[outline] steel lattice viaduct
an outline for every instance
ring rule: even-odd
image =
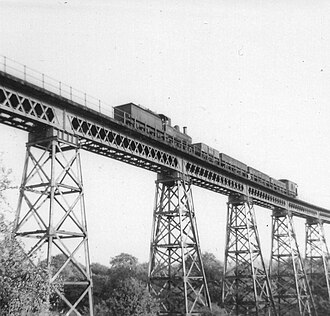
[[[105,112],[100,101],[96,100],[97,110],[91,107],[91,99],[85,94],[77,95],[77,91],[59,82],[51,81],[42,74],[33,73],[26,68],[4,57],[0,74],[0,122],[29,132],[25,163],[16,218],[15,233],[24,243],[32,260],[42,253],[44,263],[50,272],[49,283],[52,287],[60,280],[75,295],[68,295],[58,291],[58,296],[68,307],[66,315],[80,315],[79,302],[88,300],[89,314],[93,315],[92,287],[83,183],[81,173],[80,150],[86,150],[136,166],[157,172],[156,191],[149,266],[149,290],[161,300],[162,315],[199,315],[200,308],[211,305],[202,260],[191,187],[195,185],[228,196],[225,261],[222,300],[227,313],[233,315],[316,315],[313,293],[322,285],[323,297],[329,301],[330,297],[329,268],[329,252],[325,241],[323,223],[330,223],[330,210],[325,209],[297,199],[294,184],[290,181],[277,181],[252,168],[245,168],[243,164],[203,144],[192,145],[189,136],[172,127],[168,118],[132,104],[116,107],[114,112]],[[261,250],[254,209],[255,204],[272,210],[272,252],[269,272],[266,268]],[[294,231],[293,216],[306,218],[306,257],[304,261],[300,254]],[[65,262],[54,262],[53,258],[56,253],[64,254]],[[150,123],[154,116],[158,117],[160,125]],[[66,272],[69,266],[74,275],[70,275]]]

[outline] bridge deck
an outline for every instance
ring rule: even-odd
[[[271,209],[278,207],[287,209],[297,216],[304,217],[319,218],[326,222],[330,222],[330,210],[325,209],[286,195],[229,171],[214,161],[206,160],[198,156],[189,148],[183,144],[166,141],[148,133],[115,120],[112,108],[92,108],[87,105],[86,98],[79,102],[70,97],[49,90],[42,86],[33,84],[19,77],[12,75],[5,71],[0,71],[0,123],[5,124],[33,133],[42,133],[50,128],[59,137],[67,137],[71,135],[79,137],[83,149],[159,173],[182,172],[190,176],[194,185],[226,195],[233,193],[249,195],[255,204]]]

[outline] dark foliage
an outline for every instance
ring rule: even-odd
[[[118,316],[140,315],[151,316],[156,315],[159,310],[159,305],[157,301],[149,295],[147,288],[147,264],[139,264],[136,257],[123,253],[111,259],[109,268],[99,264],[92,264],[94,292],[95,311],[97,315]]]

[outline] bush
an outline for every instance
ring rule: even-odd
[[[21,246],[12,236],[4,222],[1,216],[1,233],[2,237],[0,240],[0,316],[4,315],[19,316],[38,312],[43,313],[49,309],[48,298],[52,291],[49,287],[47,271],[42,266],[37,267],[28,259]]]

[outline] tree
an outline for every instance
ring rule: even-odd
[[[43,312],[49,309],[48,300],[49,286],[47,281],[48,277],[47,271],[41,267],[37,267],[29,260],[18,242],[12,238],[11,233],[7,230],[1,232],[4,236],[0,243],[0,315],[21,315],[25,313],[38,312]]]
[[[146,286],[143,282],[131,277],[120,281],[118,286],[113,292],[111,296],[107,301],[109,308],[110,306],[111,315],[116,316],[156,316],[159,311],[159,307],[155,299],[152,298],[147,290]]]
[[[218,306],[219,305],[213,304],[212,305],[212,310],[209,310],[211,309],[205,307],[200,311],[201,315],[202,316],[222,316],[227,315],[226,311]]]
[[[10,179],[11,169],[7,169],[3,166],[1,154],[0,157],[0,199],[3,203],[4,199],[5,201],[4,192],[10,188],[11,188],[11,181]],[[2,209],[1,211],[3,211]]]
[[[92,263],[91,265],[93,284],[93,296],[96,316],[97,315],[103,316],[102,312],[103,310],[105,316],[110,314],[106,314],[106,305],[105,301],[110,297],[113,286],[110,276],[110,269],[107,267],[98,263]]]
[[[11,182],[9,178],[11,171],[4,168],[0,156],[0,316],[10,315],[13,316],[20,315],[18,316],[34,313],[44,313],[49,307],[48,299],[52,292],[48,284],[48,273],[42,265],[36,266],[31,261],[26,255],[20,243],[12,236],[12,225],[6,222],[4,216],[5,210],[8,206],[5,200],[4,193],[10,186]]]
[[[112,269],[117,269],[122,268],[129,269],[135,269],[138,263],[138,262],[137,258],[129,254],[125,253],[121,253],[121,254],[116,256],[110,260],[110,264]]]
[[[139,264],[137,258],[127,253],[122,253],[110,260],[110,268],[97,264],[92,264],[95,310],[96,315],[105,316],[119,316],[140,315],[151,316],[156,315],[159,310],[159,306],[158,301],[149,294],[147,288],[147,263]]]
[[[118,255],[110,260],[110,266],[109,273],[113,287],[117,286],[119,282],[127,278],[132,277],[136,278],[137,274],[138,265],[138,261],[137,258],[129,254],[125,253],[120,253],[122,254]]]
[[[217,304],[220,306],[221,302],[222,290],[222,285],[223,267],[222,263],[217,259],[216,258],[214,254],[207,252],[206,252],[202,254],[202,257],[203,263],[210,296],[212,302]]]
[[[93,270],[93,275],[99,275],[101,276],[110,274],[109,273],[109,268],[99,263],[92,263],[91,266],[92,272]]]

